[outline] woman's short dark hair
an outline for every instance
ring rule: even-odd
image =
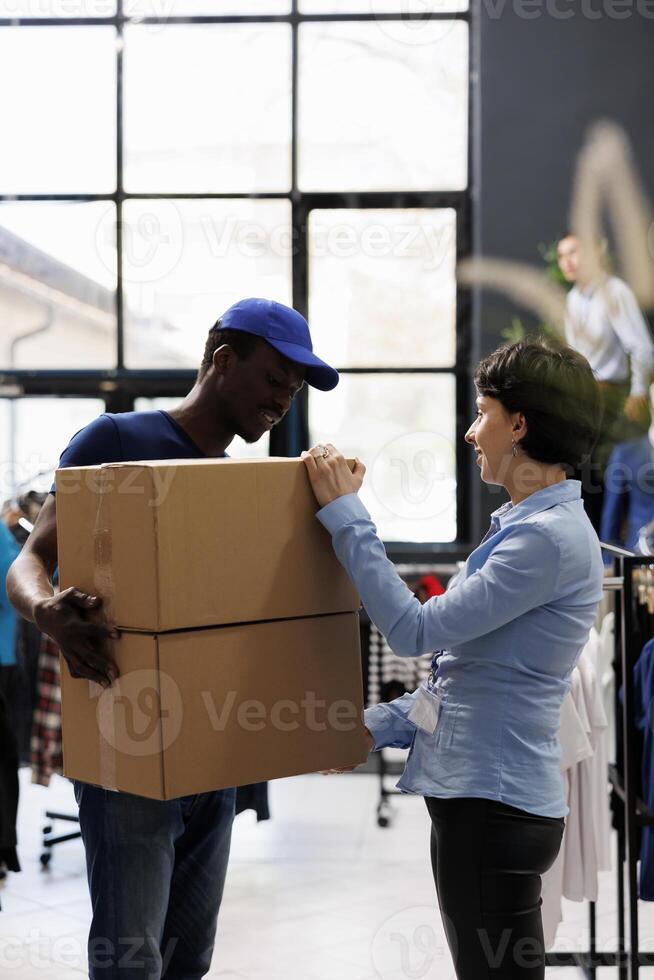
[[[588,457],[597,439],[602,413],[600,389],[587,360],[572,348],[539,338],[528,339],[501,347],[482,360],[477,369],[474,381],[479,394],[498,399],[507,412],[523,412],[527,425],[527,433],[520,443],[522,449],[535,461],[578,468]]]
[[[239,358],[245,359],[253,353],[260,341],[258,336],[242,331],[221,328],[221,320],[218,320],[211,328],[208,335],[198,377],[201,381],[212,365],[215,351],[226,343],[232,348]]]

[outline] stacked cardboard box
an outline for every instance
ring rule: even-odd
[[[362,721],[362,691],[357,595],[334,556],[329,537],[315,518],[316,506],[302,461],[271,458],[267,460],[195,460],[115,464],[59,470],[56,478],[60,584],[103,596],[105,617],[121,629],[121,639],[111,646],[121,676],[109,690],[72,677],[62,661],[62,691],[64,770],[66,776],[111,788],[160,799],[363,762],[366,752]]]

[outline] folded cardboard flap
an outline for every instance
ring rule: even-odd
[[[126,631],[114,647],[121,678],[110,690],[72,678],[66,665],[62,663],[62,685],[64,774],[71,778],[160,800],[314,771],[357,765],[368,758],[362,719],[363,701],[358,614],[350,613],[155,635]]]
[[[58,470],[56,476],[59,567],[62,588],[73,586],[102,595],[108,617],[121,628],[158,632],[231,623],[252,622],[336,613],[357,610],[360,599],[334,555],[329,536],[316,519],[317,507],[303,461],[273,458],[264,460],[190,460],[112,464]]]

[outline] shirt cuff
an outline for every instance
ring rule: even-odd
[[[416,732],[416,726],[402,713],[394,710],[385,702],[364,710],[364,723],[374,741],[373,751],[378,751],[385,747],[410,748]]]
[[[332,536],[346,524],[358,519],[371,520],[370,515],[360,499],[357,493],[350,493],[337,498],[318,511],[317,518],[329,532]]]
[[[373,751],[380,751],[384,744],[383,736],[388,726],[388,715],[387,711],[383,705],[380,704],[364,710],[364,725],[370,733],[374,741]]]

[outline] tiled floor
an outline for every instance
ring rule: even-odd
[[[378,784],[374,775],[335,776],[310,776],[276,782],[271,787],[272,821],[257,825],[252,812],[237,817],[228,882],[220,918],[218,942],[210,976],[231,980],[449,980],[454,976],[435,906],[428,856],[428,819],[421,799],[397,799],[391,827],[379,829],[375,818]],[[7,980],[72,980],[85,976],[85,943],[89,914],[82,845],[78,840],[57,848],[50,868],[44,874],[38,862],[44,808],[75,810],[70,783],[56,778],[48,790],[31,785],[23,771],[19,833],[23,873],[11,876],[0,894],[4,911],[0,915],[0,975]],[[588,942],[586,906],[566,903],[564,922],[560,930],[557,949],[579,948]],[[615,947],[614,875],[602,875],[598,920],[599,944]],[[642,946],[654,949],[654,906],[641,906]],[[582,976],[575,970],[548,970],[548,979]],[[598,980],[617,976],[616,970],[598,970]]]

